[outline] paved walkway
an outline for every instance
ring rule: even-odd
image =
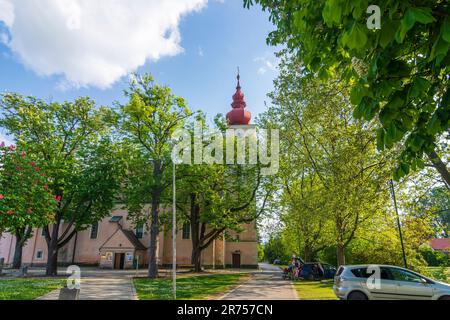
[[[82,278],[79,299],[82,300],[138,300],[132,284],[132,279],[128,277],[123,278]],[[53,291],[48,294],[41,297],[37,300],[58,300],[59,294],[59,289]]]
[[[146,275],[147,270],[133,271],[116,271],[100,270],[96,268],[83,268],[81,281],[80,300],[136,300],[137,298],[132,282],[132,278],[137,275],[142,276]],[[269,264],[261,263],[258,271],[246,271],[253,275],[250,279],[217,299],[221,300],[298,300],[297,294],[291,282],[287,280],[282,280],[280,268]],[[59,294],[59,290],[54,290],[48,294],[39,298],[39,300],[58,300]],[[43,271],[36,269],[29,273],[36,275],[41,275]],[[64,268],[58,274],[65,275]],[[236,272],[236,270],[227,270],[227,272]],[[218,270],[217,273],[223,273],[223,271]]]
[[[240,285],[220,298],[222,300],[298,300],[297,294],[291,282],[287,280],[282,280],[281,271],[279,267],[263,263],[259,264],[260,271],[255,273],[253,277],[248,281]]]

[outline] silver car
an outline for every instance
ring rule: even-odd
[[[395,266],[381,265],[354,265],[350,266],[340,266],[335,276],[333,290],[338,298],[348,300],[391,300],[395,299],[408,300],[450,300],[450,284],[448,284],[431,279],[407,269]]]

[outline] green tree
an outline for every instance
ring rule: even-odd
[[[431,226],[433,230],[433,237],[448,237],[450,232],[450,190],[440,181],[439,176],[432,168],[427,168],[419,172],[408,176],[401,184],[402,186],[398,195],[400,205],[409,215],[413,215],[417,217],[424,217],[424,219],[430,219]]]
[[[334,75],[351,86],[351,103],[355,106],[354,113],[355,118],[368,120],[377,119],[377,145],[379,150],[389,149],[396,145],[398,149],[398,165],[394,173],[394,178],[399,179],[414,170],[423,168],[427,156],[446,184],[450,187],[450,174],[437,145],[450,124],[450,88],[449,68],[450,62],[450,6],[448,1],[431,1],[427,0],[409,1],[328,0],[324,1],[306,0],[243,0],[246,8],[255,3],[261,4],[262,8],[270,12],[270,19],[276,27],[266,40],[273,45],[283,44],[302,61],[304,77],[318,76],[326,82]],[[379,5],[381,13],[381,30],[371,30],[365,26],[370,14],[366,14],[369,5]]]
[[[323,193],[325,191],[318,180],[317,176],[313,175],[309,177],[303,172],[297,181],[291,176],[285,175],[291,180],[285,183],[284,187],[284,191],[283,203],[286,210],[281,216],[285,226],[284,233],[288,243],[287,246],[290,247],[292,252],[296,252],[303,257],[304,261],[308,262],[315,261],[317,253],[329,246],[332,239],[330,236],[332,233],[332,224],[328,216],[325,211],[326,199]]]
[[[18,146],[27,146],[30,154],[43,161],[43,168],[49,175],[49,188],[59,201],[55,211],[53,222],[43,228],[48,249],[46,275],[57,275],[58,251],[69,242],[76,233],[110,214],[110,210],[113,208],[120,181],[119,166],[115,156],[116,152],[114,144],[110,142],[106,136],[106,130],[109,126],[107,120],[111,120],[111,111],[105,107],[98,108],[90,98],[78,98],[74,102],[56,103],[47,103],[33,97],[25,98],[19,94],[11,93],[1,94],[0,107],[2,114],[0,125],[16,138]]]
[[[183,125],[183,121],[188,118],[191,114],[184,99],[173,94],[169,88],[155,84],[152,76],[146,74],[141,76],[136,74],[131,81],[128,89],[124,93],[129,100],[127,104],[120,106],[120,129],[125,137],[125,143],[132,144],[134,148],[133,161],[129,163],[128,172],[132,177],[126,183],[127,189],[126,205],[132,219],[141,221],[149,218],[151,222],[149,250],[149,269],[148,276],[156,279],[158,272],[156,255],[157,237],[160,231],[160,214],[163,194],[171,183],[171,151],[173,146],[172,135],[175,130]],[[150,218],[146,215],[145,205],[151,203]]]
[[[448,238],[450,237],[450,193],[449,189],[443,186],[439,186],[434,188],[429,191],[428,197],[427,197],[419,202],[419,210],[430,212],[432,216],[432,218],[435,236],[441,237]]]
[[[267,201],[270,197],[271,191],[268,185],[270,179],[262,177],[258,165],[225,164],[223,163],[208,164],[179,165],[177,171],[179,179],[177,190],[177,206],[180,210],[182,220],[189,223],[191,231],[192,249],[191,262],[196,272],[201,272],[201,253],[216,239],[225,234],[230,237],[235,236],[244,230],[244,224],[251,228],[256,220],[264,211]],[[223,130],[226,126],[223,118],[219,115],[216,120],[217,133],[224,134]],[[203,117],[199,116],[196,121],[203,124],[203,131],[208,132]],[[263,191],[260,190],[263,182],[266,186]],[[223,150],[223,158],[226,159],[226,150]],[[189,132],[194,133],[191,124]],[[204,144],[208,142],[206,138]]]
[[[274,104],[267,113],[264,120],[267,125],[277,125],[280,129],[280,140],[286,145],[282,147],[281,172],[286,180],[282,190],[289,195],[289,188],[297,188],[293,201],[288,201],[289,206],[294,208],[301,203],[303,207],[300,214],[309,214],[307,206],[309,201],[300,202],[302,176],[304,181],[315,181],[311,196],[315,212],[321,212],[322,218],[315,217],[308,226],[308,235],[314,235],[326,221],[331,221],[333,227],[331,232],[336,246],[338,264],[345,264],[345,250],[350,244],[363,223],[373,215],[379,214],[383,208],[388,195],[386,182],[389,180],[390,164],[389,154],[381,155],[375,151],[375,131],[373,123],[367,125],[352,118],[352,109],[347,100],[348,89],[343,83],[336,79],[325,84],[316,78],[302,78],[302,65],[294,55],[286,54],[282,59],[279,78],[275,82],[275,90],[271,95]],[[299,228],[298,233],[303,233]]]
[[[269,239],[264,245],[264,259],[270,263],[272,263],[275,259],[279,259],[282,264],[288,264],[292,255],[285,246],[285,244],[281,236],[282,235],[272,235]]]
[[[20,268],[22,260],[22,250],[27,241],[32,237],[34,228],[45,226],[53,220],[57,201],[48,186],[49,181],[42,168],[42,163],[36,160],[26,152],[26,148],[17,149],[12,145],[7,147],[2,143],[0,149],[0,229],[11,233],[16,237],[16,241],[13,260],[13,268],[17,269]]]
[[[428,266],[438,267],[441,266],[450,266],[450,259],[447,255],[442,252],[433,250],[430,246],[424,246],[420,249],[420,253],[424,259],[426,261]]]

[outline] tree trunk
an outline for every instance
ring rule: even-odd
[[[161,196],[159,191],[157,191],[152,194],[151,219],[152,219],[151,224],[150,233],[149,256],[149,262],[148,277],[152,279],[157,278],[158,274],[158,269],[156,253],[157,255],[157,239],[159,232],[159,214],[160,196]]]
[[[58,217],[56,223],[52,225],[51,235],[50,239],[47,240],[47,246],[48,250],[46,270],[46,275],[49,276],[57,276],[58,254],[58,241],[61,219],[59,218]]]
[[[202,272],[201,265],[201,251],[203,251],[199,248],[195,248],[192,250],[191,263],[194,267],[194,272]]]
[[[340,266],[345,265],[345,248],[343,244],[338,244],[337,247],[337,265]]]
[[[191,263],[194,267],[194,272],[201,272],[201,247],[200,238],[201,238],[199,214],[200,214],[200,209],[197,202],[197,194],[190,194],[190,218],[191,236],[192,248],[191,259]]]
[[[20,269],[22,262],[23,243],[22,240],[21,235],[18,233],[16,233],[16,242],[15,247],[13,260],[13,264],[12,268],[15,269]]]
[[[445,182],[448,187],[450,187],[450,173],[446,166],[442,161],[441,159],[435,151],[432,151],[427,153],[427,155],[431,162],[432,162],[433,166],[439,173]]]
[[[304,250],[304,256],[305,262],[311,262],[312,255],[312,251],[310,247],[311,246],[305,245]]]
[[[58,240],[54,241],[53,238],[48,245],[48,252],[46,270],[46,275],[49,276],[57,276],[58,254],[58,250],[56,242]]]

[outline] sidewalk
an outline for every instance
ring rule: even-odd
[[[81,286],[79,300],[137,300],[137,296],[132,283],[134,277],[138,276],[143,277],[147,275],[147,269],[142,269],[137,272],[134,270],[104,270],[96,268],[81,268]],[[218,299],[235,299],[245,299],[241,296],[248,296],[248,299],[297,299],[293,294],[291,282],[281,281],[280,270],[276,267],[269,265],[261,264],[259,271],[251,270],[230,269],[222,270],[207,270],[211,275],[215,273],[247,273],[252,274],[254,279],[248,281],[240,285],[233,290]],[[59,294],[59,290],[55,290],[37,299],[38,300],[58,300]],[[29,277],[37,277],[45,275],[45,270],[41,268],[31,268],[28,274]],[[160,270],[160,275],[170,276],[170,270]],[[59,276],[65,276],[65,267],[58,270]],[[179,275],[192,275],[188,272],[184,271],[177,274]],[[250,294],[246,291],[251,291],[254,293]]]
[[[281,271],[278,267],[262,263],[260,265],[260,272],[254,273],[254,277],[248,281],[244,283],[222,296],[219,300],[298,300],[297,293],[292,284],[291,281],[283,280],[281,276]]]
[[[127,278],[81,278],[81,286],[79,298],[81,300],[137,300],[137,297],[133,287],[131,278],[125,277]],[[58,300],[59,294],[59,290],[55,290],[37,299],[38,300]]]

